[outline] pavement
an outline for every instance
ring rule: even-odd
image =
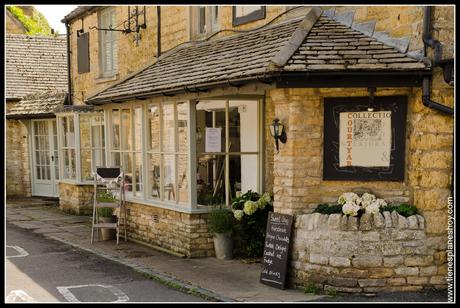
[[[444,291],[410,292],[403,292],[383,294],[354,295],[333,294],[311,294],[299,289],[292,289],[280,290],[260,283],[259,279],[262,268],[262,264],[248,262],[244,259],[222,260],[213,257],[203,258],[185,258],[167,253],[129,240],[125,242],[122,238],[118,247],[115,240],[90,242],[90,234],[91,228],[90,217],[70,215],[60,211],[55,202],[46,199],[42,200],[35,198],[6,200],[6,219],[8,223],[42,236],[94,254],[102,258],[127,266],[149,278],[157,281],[171,288],[199,296],[209,301],[228,302],[271,302],[275,303],[286,302],[370,302],[389,302],[393,301],[408,302],[447,302],[447,295]]]
[[[270,287],[260,283],[259,279],[262,268],[261,263],[248,263],[241,259],[221,260],[213,257],[201,258],[185,258],[159,251],[136,242],[120,240],[118,247],[115,240],[90,242],[91,223],[89,216],[77,216],[64,213],[60,211],[55,202],[33,198],[6,200],[6,219],[8,223],[45,237],[97,255],[103,258],[125,265],[146,276],[162,283],[172,288],[200,296],[210,301],[231,302],[302,302],[322,299],[323,295],[308,294],[298,289],[290,289],[282,290]]]

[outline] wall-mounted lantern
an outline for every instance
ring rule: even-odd
[[[284,129],[284,125],[280,123],[278,118],[275,118],[270,126],[270,132],[273,137],[274,137],[276,145],[277,152],[279,152],[279,148],[278,141],[279,139],[282,143],[286,143],[287,140],[287,136]]]

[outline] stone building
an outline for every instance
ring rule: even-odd
[[[274,212],[293,215],[295,220],[289,270],[291,284],[301,285],[311,282],[344,291],[418,290],[426,286],[445,287],[447,267],[446,245],[447,199],[451,194],[453,171],[453,76],[454,6],[438,6],[427,9],[421,6],[358,6],[330,7],[242,6],[81,6],[63,18],[70,32],[71,102],[56,110],[59,146],[59,199],[62,210],[75,213],[90,212],[92,203],[92,173],[96,166],[121,165],[127,175],[128,238],[190,257],[213,256],[213,242],[207,228],[207,214],[215,200],[228,205],[237,194],[249,190],[274,192]],[[367,130],[387,131],[388,142],[382,142],[387,159],[377,162],[371,151],[365,163],[356,165],[342,153],[340,114],[375,115],[379,112],[389,112],[391,119],[359,124]],[[336,201],[338,196],[347,191],[370,191],[388,202],[414,204],[421,214],[405,218],[397,214],[354,217],[312,214],[318,204]],[[276,150],[269,128],[276,117],[284,126],[288,141]],[[432,49],[442,43],[442,55]]]
[[[7,34],[5,40],[5,53],[6,63],[5,76],[6,84],[5,88],[6,112],[6,193],[8,197],[15,197],[36,195],[52,197],[58,196],[54,182],[58,177],[58,170],[55,166],[58,159],[57,135],[56,118],[53,110],[60,105],[64,104],[67,94],[67,54],[65,37],[33,36],[14,34]]]

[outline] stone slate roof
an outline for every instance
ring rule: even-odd
[[[61,91],[51,90],[49,91],[44,91],[29,95],[25,97],[20,101],[14,105],[6,115],[7,118],[19,118],[36,117],[54,115],[54,110],[58,107],[63,106],[67,96],[67,91]]]
[[[387,46],[373,38],[329,18],[324,15],[322,15],[315,24],[302,44],[283,68],[284,71],[323,71],[332,70],[336,71],[379,70],[391,71],[414,70],[426,69],[425,64],[415,59],[410,58],[393,47]]]
[[[59,90],[63,90],[67,89],[67,46],[65,37],[33,36],[7,34],[5,39],[6,77],[6,99],[20,99],[27,95],[32,94],[38,91]]]
[[[370,37],[331,19],[324,14],[314,16],[314,25],[296,45],[294,37],[303,23],[302,19],[296,19],[260,29],[224,38],[187,45],[172,51],[154,64],[89,98],[87,103],[98,104],[129,99],[177,92],[194,91],[211,84],[227,84],[244,79],[251,80],[278,75],[283,72],[301,71],[306,72],[328,71],[332,72],[343,71],[374,71],[378,70],[393,71],[428,70],[425,64],[413,59],[391,47],[385,45]],[[285,50],[288,55],[287,63],[278,57],[285,58]]]

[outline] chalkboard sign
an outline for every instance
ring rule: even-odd
[[[340,114],[344,112],[361,112],[366,111],[369,106],[369,98],[363,97],[326,98],[324,101],[324,140],[323,163],[323,180],[348,180],[367,181],[371,180],[382,181],[403,181],[405,172],[405,153],[406,129],[407,97],[403,96],[386,96],[384,97],[375,97],[375,103],[374,107],[375,111],[391,111],[391,141],[390,162],[388,167],[361,167],[357,166],[341,167],[339,163],[339,156]]]
[[[281,214],[270,212],[268,218],[263,258],[263,269],[260,278],[260,282],[267,285],[282,289],[285,289],[287,270],[288,255],[289,251],[292,223],[293,219],[291,215]]]

